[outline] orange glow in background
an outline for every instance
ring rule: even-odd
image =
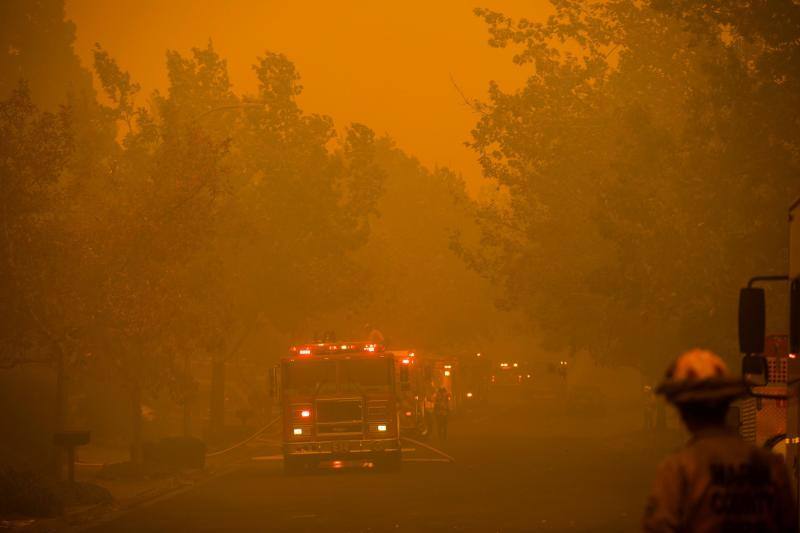
[[[480,173],[475,155],[464,145],[478,117],[466,106],[451,81],[451,75],[468,98],[484,98],[490,79],[507,88],[517,86],[527,77],[527,70],[511,64],[511,52],[488,47],[485,23],[473,14],[474,7],[486,7],[511,15],[540,20],[552,11],[547,0],[406,1],[380,2],[361,0],[330,2],[320,1],[194,0],[66,0],[67,17],[77,24],[76,51],[86,66],[92,65],[91,48],[97,41],[142,85],[142,95],[166,87],[165,53],[168,48],[186,54],[193,47],[201,47],[211,38],[218,53],[228,62],[231,80],[237,93],[254,93],[256,85],[251,66],[265,50],[285,53],[301,73],[304,91],[299,102],[305,111],[331,115],[340,128],[349,122],[363,122],[379,134],[388,133],[404,149],[428,166],[441,165],[462,173],[474,192]]]

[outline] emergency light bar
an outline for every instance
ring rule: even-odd
[[[317,343],[292,346],[289,351],[300,356],[325,355],[339,353],[361,353],[366,352],[370,353],[377,352],[383,352],[386,348],[380,344],[365,342],[343,342],[341,343]]]

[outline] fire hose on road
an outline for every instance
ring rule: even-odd
[[[407,437],[401,437],[401,439],[412,443],[418,446],[422,447],[431,451],[445,458],[449,462],[453,463],[457,460],[455,458],[440,450],[424,443],[420,441]]]
[[[222,455],[240,447],[250,442],[255,439],[261,435],[277,423],[281,418],[277,417],[271,421],[251,435],[245,439],[225,449],[209,453],[206,454],[206,457],[212,457]]]
[[[282,417],[276,417],[265,425],[246,438],[224,449],[212,452],[206,453],[206,457],[214,457],[226,454],[251,442],[263,434],[277,423]],[[401,437],[401,439],[428,450],[442,457],[453,464],[457,460],[450,455],[430,445],[409,437]],[[88,467],[101,467],[105,465],[104,463],[75,462],[78,465]]]
[[[243,446],[252,441],[260,436],[277,423],[281,417],[277,417],[243,440],[228,447],[222,450],[211,452],[205,454],[206,457],[213,457],[225,454]],[[94,467],[99,468],[105,466],[106,463],[95,463],[76,461],[76,465],[87,467]]]

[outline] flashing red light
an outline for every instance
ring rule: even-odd
[[[410,352],[408,356],[411,358],[415,357],[415,353],[414,352]]]
[[[787,355],[789,356],[788,357],[792,359],[796,359],[797,358],[797,354],[791,353]]]
[[[311,414],[310,410],[303,410],[300,412],[300,416],[303,418],[308,418],[312,415]]]
[[[337,469],[338,469],[342,468],[343,464],[344,463],[340,460],[336,460],[332,462],[332,468]]]
[[[373,343],[358,342],[354,343],[338,344],[317,343],[313,343],[297,345],[290,348],[290,352],[303,356],[332,354],[350,352],[382,352],[386,348],[382,345]]]
[[[406,365],[410,364],[410,359],[407,358],[402,360],[402,364]]]
[[[406,411],[405,414],[405,416],[410,416],[408,417],[412,416],[412,412],[410,411]]]

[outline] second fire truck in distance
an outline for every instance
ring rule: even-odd
[[[424,376],[422,370],[423,363],[422,358],[417,357],[414,350],[393,350],[398,403],[399,425],[401,433],[405,435],[418,436],[423,436],[427,434],[427,424],[425,416],[425,407],[426,389]]]
[[[474,410],[486,405],[488,398],[489,375],[491,370],[491,361],[480,353],[459,357],[451,357],[410,350],[392,350],[395,358],[396,381],[401,434],[413,436],[425,436],[430,430],[432,422],[435,397],[439,388],[444,388],[450,396],[450,408],[453,413]]]
[[[401,462],[394,355],[385,351],[383,346],[365,342],[344,342],[300,345],[292,347],[289,355],[281,360],[280,384],[283,425],[283,445],[284,467],[289,474],[320,465],[338,468],[345,466],[382,466],[390,468],[399,467]]]

